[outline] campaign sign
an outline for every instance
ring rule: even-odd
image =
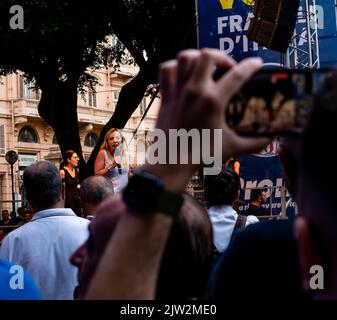
[[[206,47],[217,48],[232,56],[235,60],[239,61],[250,56],[257,56],[262,57],[266,64],[275,65],[282,65],[282,53],[267,49],[261,45],[247,38],[247,33],[253,13],[254,4],[254,0],[198,0],[198,8],[199,44],[200,48]],[[335,53],[337,48],[336,10],[333,0],[316,0],[316,12],[319,42],[319,52],[321,65],[328,66],[334,65],[337,61]],[[308,63],[308,43],[306,35],[306,20],[303,12],[305,9],[305,1],[301,0],[298,14],[298,18],[296,26],[296,32],[297,36],[292,45],[296,45],[299,54],[306,52],[305,63]],[[312,20],[310,24],[312,32],[314,29],[314,23]],[[309,5],[309,10],[314,10]]]
[[[263,58],[265,62],[280,64],[282,57],[281,53],[266,49],[261,45],[255,42],[248,40],[247,33],[252,15],[254,1],[250,0],[215,0],[211,1],[205,0],[199,0],[198,5],[199,27],[199,43],[200,47],[207,47],[218,48],[230,55],[238,61],[250,56],[259,56]]]
[[[240,198],[242,202],[239,208],[240,213],[245,213],[251,200],[252,190],[258,188],[262,188],[266,196],[265,203],[262,204],[261,215],[279,215],[281,212],[281,199],[282,187],[284,184],[281,164],[277,153],[278,145],[278,141],[275,140],[265,148],[262,152],[239,158],[240,166],[241,191]],[[289,202],[290,194],[284,189],[285,201],[288,204],[286,210],[287,217],[292,217],[294,214],[294,208],[295,204],[291,199]]]

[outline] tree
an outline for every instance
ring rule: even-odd
[[[68,149],[76,149],[83,160],[79,135],[77,116],[77,92],[87,85],[91,86],[95,80],[87,71],[100,68],[105,64],[121,61],[124,51],[124,46],[109,48],[104,45],[104,37],[108,34],[114,33],[131,54],[141,70],[128,84],[123,87],[114,113],[100,134],[98,145],[101,143],[107,130],[112,127],[122,128],[140,103],[148,85],[157,82],[157,69],[160,62],[174,57],[179,50],[195,46],[194,1],[162,0],[149,0],[143,1],[121,0],[117,1],[105,0],[90,1],[86,0],[21,0],[20,4],[24,10],[24,29],[10,29],[9,22],[13,15],[9,13],[10,8],[19,2],[14,0],[1,0],[0,5],[0,72],[4,74],[21,70],[29,80],[34,80],[37,87],[41,89],[42,93],[38,108],[40,116],[54,129],[62,153]],[[92,172],[93,162],[98,150],[97,145],[89,160],[87,174]],[[84,172],[84,160],[80,171]],[[147,58],[143,57],[145,51]]]

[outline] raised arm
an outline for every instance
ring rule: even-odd
[[[189,50],[180,53],[177,59],[162,64],[160,70],[160,83],[162,91],[162,104],[156,127],[167,133],[170,128],[184,128],[188,130],[194,128],[200,131],[205,128],[212,129],[222,129],[222,155],[224,161],[233,155],[242,154],[259,150],[271,141],[267,139],[261,139],[243,138],[234,133],[225,123],[225,106],[230,98],[261,65],[261,61],[257,59],[248,59],[236,65],[232,59],[219,51],[210,49],[201,51]],[[132,209],[127,203],[129,209],[123,214],[100,262],[87,294],[87,299],[154,299],[155,290],[160,262],[173,219],[162,212],[145,212],[140,206],[138,210]],[[190,164],[163,164],[145,165],[141,168],[162,180],[165,190],[177,194],[181,194],[193,173],[200,165]],[[215,67],[232,68],[217,81],[212,80]],[[116,197],[103,210],[116,210],[123,199]],[[146,195],[147,189],[135,188],[135,204]],[[158,200],[154,195],[148,194],[149,199],[154,203]],[[133,182],[136,175],[130,179],[129,185]]]
[[[114,162],[112,165],[108,166],[105,165],[105,160],[104,151],[102,150],[101,149],[97,155],[94,165],[94,171],[95,175],[104,175],[108,173],[109,171],[110,170],[118,164],[114,161]]]

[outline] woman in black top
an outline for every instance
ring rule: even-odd
[[[71,150],[67,150],[64,154],[64,159],[63,166],[61,165],[60,173],[62,180],[65,185],[65,208],[70,208],[74,211],[76,215],[81,216],[80,196],[79,191],[80,187],[78,175],[79,171],[77,168],[79,158],[75,151]]]

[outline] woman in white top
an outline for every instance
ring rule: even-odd
[[[118,129],[114,128],[110,128],[106,133],[104,141],[98,154],[95,161],[94,168],[95,175],[102,175],[106,177],[111,180],[114,188],[114,192],[119,192],[126,186],[128,182],[129,164],[126,144],[124,138]]]

